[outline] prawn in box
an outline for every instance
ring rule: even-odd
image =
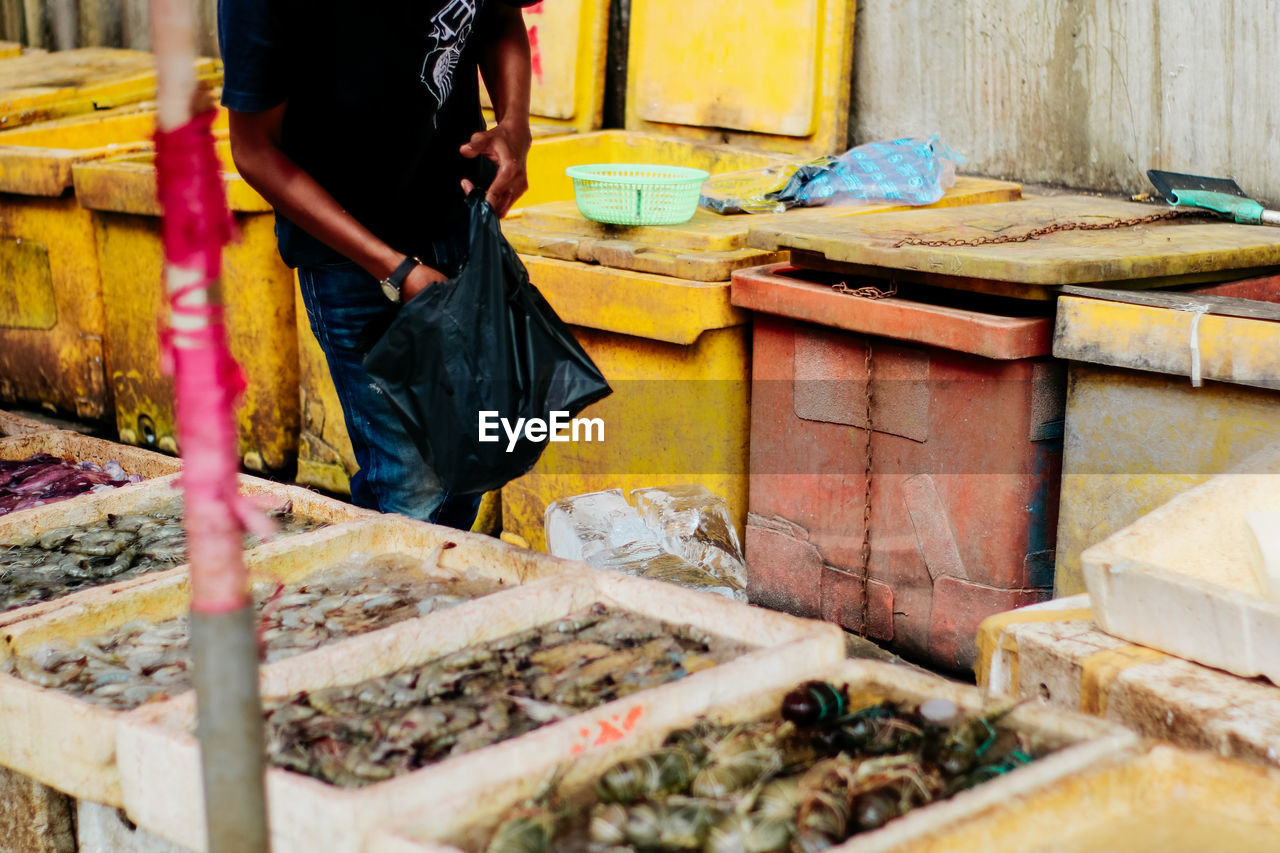
[[[509,590],[425,620],[413,620],[263,669],[262,684],[272,764],[267,779],[273,851],[362,851],[369,834],[399,815],[432,813],[442,801],[463,793],[477,800],[488,798],[494,776],[598,751],[717,702],[728,701],[832,664],[843,656],[843,635],[838,629],[667,585],[605,572],[582,572]],[[176,843],[202,850],[205,833],[193,701],[187,697],[140,711],[120,725],[118,743],[126,812],[137,825]]]
[[[84,799],[120,806],[121,800],[115,764],[115,725],[124,715],[141,706],[163,703],[191,689],[187,618],[189,586],[186,572],[179,570],[123,590],[97,590],[52,613],[10,627],[0,657],[0,741],[9,744],[0,760],[50,785]],[[531,561],[525,553],[496,541],[394,517],[378,517],[367,521],[331,527],[304,538],[273,542],[251,552],[247,561],[260,614],[259,635],[268,662],[451,607],[566,567],[559,560]]]
[[[684,715],[613,748],[566,763],[549,757],[540,764],[490,773],[486,798],[466,803],[459,797],[423,815],[405,816],[366,848],[377,853],[537,853],[541,851],[734,851],[887,850],[912,839],[944,830],[950,823],[1118,755],[1130,754],[1138,739],[1113,724],[1024,704],[986,705],[978,690],[897,666],[857,660],[826,668],[816,680],[765,687],[750,695],[700,709],[687,706]]]

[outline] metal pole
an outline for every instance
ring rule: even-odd
[[[227,224],[224,199],[207,122],[193,115],[203,95],[195,75],[195,0],[151,0],[152,43],[157,61],[157,168],[165,210],[166,287],[170,305],[170,348],[175,374],[179,442],[184,460],[183,484],[192,598],[191,638],[209,853],[264,853],[268,850],[263,719],[258,689],[258,654],[252,606],[242,552],[244,517],[237,503],[235,430],[232,418],[234,372],[214,291]]]

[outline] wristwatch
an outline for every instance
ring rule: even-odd
[[[404,281],[412,270],[423,263],[418,257],[407,256],[388,277],[380,281],[380,285],[385,296],[393,303],[400,303],[403,297],[402,293]]]

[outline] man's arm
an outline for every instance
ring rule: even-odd
[[[475,134],[459,151],[466,157],[486,156],[497,164],[499,170],[486,196],[499,216],[505,215],[514,203],[527,189],[526,161],[531,143],[529,120],[531,73],[531,59],[528,35],[520,8],[498,3],[493,8],[493,36],[481,47],[480,70],[494,106],[496,122],[495,128]]]
[[[355,262],[379,280],[386,278],[406,257],[382,241],[350,215],[325,189],[280,149],[281,130],[286,104],[263,112],[229,112],[233,160],[241,176],[286,218],[345,257]],[[419,264],[404,281],[403,298],[408,300],[432,284],[446,279],[438,271]]]

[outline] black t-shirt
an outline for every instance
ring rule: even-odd
[[[260,112],[288,102],[282,130],[282,149],[359,221],[395,249],[412,255],[426,252],[432,240],[449,234],[465,217],[460,177],[473,177],[482,165],[461,156],[457,149],[484,125],[479,102],[477,60],[481,46],[492,36],[493,5],[527,6],[536,0],[371,0],[362,4],[342,0],[219,0],[218,18],[225,73],[222,102],[229,110]],[[340,261],[341,256],[280,216],[276,227],[282,257],[291,267]]]

